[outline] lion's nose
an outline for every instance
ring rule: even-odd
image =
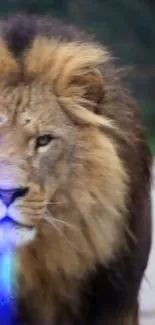
[[[22,188],[7,189],[3,190],[5,189],[0,189],[0,197],[3,202],[6,206],[8,206],[16,200],[17,198],[22,197],[26,195],[29,189],[27,188],[29,187],[20,187]]]

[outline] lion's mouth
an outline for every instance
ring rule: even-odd
[[[7,215],[7,216],[0,220],[0,251],[2,251],[7,247],[9,247],[16,248],[21,246],[27,244],[35,239],[36,234],[36,230],[35,227],[29,226],[19,222],[15,220]]]
[[[33,228],[33,226],[23,224],[23,223],[17,221],[10,217],[11,216],[6,215],[1,221],[0,219],[0,227],[5,227],[9,226],[17,229],[22,228],[26,228],[28,230],[32,230]]]

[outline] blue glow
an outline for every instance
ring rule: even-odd
[[[12,256],[11,252],[7,251],[5,253],[4,251],[2,255],[1,253],[0,265],[1,263],[1,279],[0,277],[1,284],[0,291],[2,288],[3,293],[7,296],[10,294],[11,288],[11,264]]]
[[[7,325],[13,325],[12,318],[12,311],[14,298],[13,297],[13,279],[14,277],[13,272],[14,260],[14,256],[13,252],[9,249],[6,249],[6,250],[0,253],[0,324]]]

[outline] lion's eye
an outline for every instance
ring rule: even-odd
[[[40,147],[42,147],[48,145],[53,138],[50,134],[44,134],[46,135],[39,136],[36,141],[36,149]]]

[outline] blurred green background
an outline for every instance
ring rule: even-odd
[[[32,13],[51,13],[56,16],[60,17],[64,20],[74,24],[91,33],[97,35],[97,38],[105,44],[113,52],[114,56],[119,58],[119,64],[123,66],[130,66],[133,68],[129,72],[127,78],[127,82],[132,89],[140,106],[146,124],[149,143],[154,154],[155,154],[155,0],[4,0],[0,0],[0,10],[1,16],[6,16],[9,12],[24,11]]]

